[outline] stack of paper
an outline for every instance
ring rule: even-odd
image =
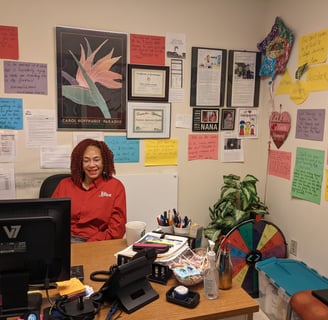
[[[149,232],[144,235],[141,239],[136,242],[139,243],[157,243],[168,244],[170,247],[167,252],[158,254],[157,257],[156,262],[160,262],[165,264],[170,262],[180,255],[189,248],[188,242],[188,238],[180,236],[170,235],[165,234],[165,235],[159,233]],[[128,257],[133,257],[137,252],[133,250],[133,244],[125,249],[116,253],[115,256],[121,255]]]

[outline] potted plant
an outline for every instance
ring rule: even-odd
[[[267,207],[260,199],[257,193],[256,184],[259,180],[252,175],[248,174],[241,181],[241,177],[233,174],[223,175],[224,184],[221,188],[220,196],[217,202],[212,207],[209,207],[209,212],[211,221],[208,226],[204,230],[205,237],[217,243],[220,236],[226,234],[234,227],[240,223],[251,218],[254,218],[258,215],[262,216],[269,213]]]

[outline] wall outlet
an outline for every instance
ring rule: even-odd
[[[290,243],[289,253],[295,256],[297,256],[297,241],[295,240],[291,240]]]

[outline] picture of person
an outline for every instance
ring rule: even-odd
[[[210,110],[202,110],[201,117],[201,122],[204,123],[214,123],[218,122],[218,111]]]
[[[234,118],[235,111],[230,109],[228,110],[222,110],[222,118],[221,129],[224,130],[234,130],[234,128],[235,116]]]

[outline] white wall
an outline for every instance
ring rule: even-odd
[[[296,41],[290,63],[291,69],[295,70],[297,59],[297,40],[300,35],[327,28],[326,15],[328,4],[325,0],[306,1],[288,0],[218,0],[165,0],[124,0],[66,1],[34,0],[28,1],[12,0],[6,2],[5,9],[0,11],[0,20],[2,25],[15,25],[19,27],[20,61],[48,63],[48,95],[9,95],[3,93],[3,77],[0,77],[0,97],[23,97],[24,108],[43,108],[56,109],[55,25],[61,25],[102,30],[165,36],[167,32],[186,33],[188,57],[185,62],[185,102],[172,104],[172,125],[177,114],[192,114],[189,103],[190,81],[190,54],[192,46],[234,49],[256,50],[256,44],[262,40],[270,30],[276,16],[280,16],[296,31]],[[222,181],[222,175],[232,173],[243,176],[249,173],[259,178],[258,191],[263,198],[265,192],[268,132],[268,118],[271,111],[269,101],[267,80],[261,82],[259,139],[245,140],[245,162],[230,164],[212,160],[187,161],[187,145],[189,130],[172,127],[172,137],[179,140],[178,167],[144,167],[143,162],[143,142],[140,151],[141,158],[139,164],[120,164],[116,165],[118,174],[177,172],[179,177],[178,200],[179,210],[201,224],[207,225],[209,221],[208,208],[217,200]],[[290,198],[291,181],[269,176],[268,181],[267,200],[271,213],[270,219],[278,225],[286,235],[288,242],[292,238],[298,240],[299,252],[298,257],[321,272],[327,275],[328,255],[325,247],[327,218],[327,203],[323,199],[320,206],[303,201]],[[39,150],[25,148],[24,131],[19,131],[18,136],[18,155],[15,167],[17,175],[50,174],[50,170],[39,169]],[[277,96],[276,104],[283,103],[292,115],[292,127],[290,137],[280,150],[295,152],[297,146],[325,149],[327,141],[317,143],[294,139],[295,131],[295,119],[297,107],[285,96]],[[310,108],[325,107],[328,92],[313,93],[301,107]],[[72,132],[60,131],[58,135],[58,144],[72,143]],[[33,197],[38,195],[28,189],[19,196]],[[3,75],[3,65],[0,63],[0,74]],[[121,135],[115,132],[108,132],[107,135]]]

